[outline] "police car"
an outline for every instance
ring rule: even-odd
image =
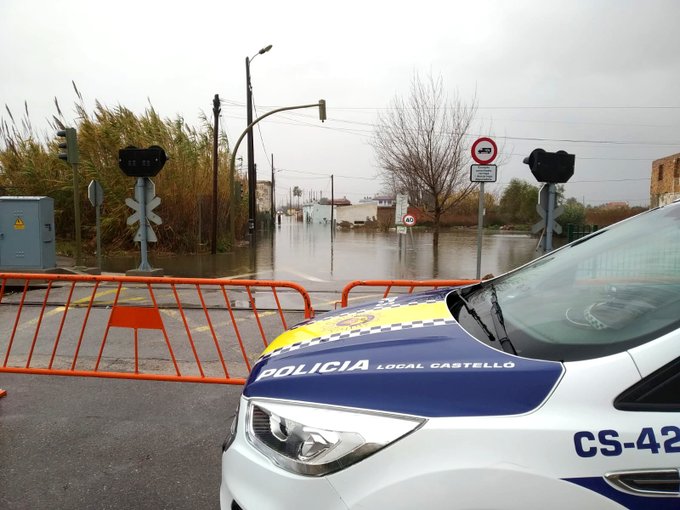
[[[223,510],[312,509],[679,509],[680,497],[680,202],[647,212],[565,246],[510,273],[472,286],[406,295],[318,316],[287,331],[266,349],[250,375],[224,448],[221,502]]]

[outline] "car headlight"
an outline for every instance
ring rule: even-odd
[[[298,403],[294,404],[263,400],[250,400],[248,405],[246,435],[249,442],[259,451],[278,466],[293,473],[310,476],[322,476],[344,468],[361,460],[419,428],[426,421],[420,418],[382,413],[377,413],[355,410],[349,411],[309,404]]]

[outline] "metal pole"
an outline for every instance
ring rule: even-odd
[[[218,187],[218,141],[219,115],[221,110],[220,105],[219,95],[215,94],[213,101],[214,127],[213,130],[213,178],[212,201],[212,218],[211,241],[211,254],[216,254],[217,240],[217,225]]]
[[[100,270],[102,269],[101,239],[101,226],[100,209],[100,205],[97,204],[95,209],[96,215],[96,243],[97,261],[97,265]],[[97,196],[97,189],[95,186],[95,196],[96,200],[95,203],[99,204],[99,199]]]
[[[333,239],[334,235],[334,181],[334,176],[335,175],[331,174],[331,240]]]
[[[230,232],[232,244],[233,246],[235,243],[235,209],[236,201],[235,178],[235,161],[237,152],[241,142],[246,135],[252,131],[253,126],[265,118],[271,115],[279,112],[300,109],[316,107],[321,108],[321,99],[319,103],[300,105],[278,108],[270,111],[253,120],[240,136],[235,144],[231,155],[230,164],[230,182],[232,189],[232,199],[229,206],[230,216]]]
[[[140,242],[141,256],[141,261],[138,269],[142,271],[148,271],[152,269],[148,261],[147,238],[148,221],[146,214],[146,184],[147,178],[138,177],[136,183],[136,193],[140,206],[140,228],[141,238]]]
[[[249,211],[248,230],[250,235],[254,235],[255,227],[256,206],[255,201],[256,173],[254,162],[254,147],[252,130],[248,130],[247,137],[248,181],[248,203]],[[252,102],[252,90],[250,72],[250,59],[246,56],[246,73],[247,125],[249,126],[253,123]]]
[[[552,239],[553,235],[554,223],[555,195],[556,184],[550,183],[548,186],[548,200],[545,223],[545,254],[553,250]]]
[[[481,278],[481,265],[482,249],[483,227],[484,205],[484,182],[480,182],[480,187],[479,198],[478,221],[477,250],[477,259],[476,278],[479,279]]]
[[[271,210],[272,230],[274,225],[276,212],[275,211],[275,190],[274,185],[275,187],[274,164],[274,156],[272,153],[271,158],[271,202],[270,206]]]
[[[82,266],[81,238],[81,227],[80,206],[79,183],[78,164],[72,164],[73,174],[74,205],[75,229],[75,262],[76,266]]]

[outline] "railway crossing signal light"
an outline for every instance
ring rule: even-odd
[[[550,183],[566,183],[573,176],[574,168],[575,155],[569,154],[565,151],[558,151],[554,153],[548,152],[539,148],[532,151],[528,157],[524,158],[523,162],[529,166],[533,175],[539,182]]]
[[[77,142],[77,134],[75,128],[66,128],[61,130],[57,131],[57,136],[64,139],[59,141],[58,146],[60,150],[58,155],[59,159],[66,161],[70,164],[75,165],[79,164],[79,152]]]
[[[127,176],[134,177],[152,177],[158,174],[168,159],[164,149],[158,146],[151,146],[146,149],[138,148],[133,146],[129,146],[119,150],[119,167]]]

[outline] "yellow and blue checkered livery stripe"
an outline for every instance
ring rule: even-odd
[[[400,303],[395,303],[394,298],[378,302],[375,306],[327,317],[322,317],[293,328],[283,333],[263,351],[260,360],[286,352],[330,341],[390,331],[413,328],[442,325],[454,322],[445,301],[438,299]]]

